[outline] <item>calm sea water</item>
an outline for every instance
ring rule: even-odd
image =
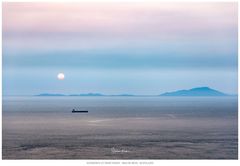
[[[3,97],[3,140],[2,151],[3,159],[237,159],[238,140],[238,120],[237,97]],[[87,109],[89,113],[83,114],[71,113],[72,107],[79,107],[83,109]]]

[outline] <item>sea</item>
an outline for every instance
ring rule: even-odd
[[[50,97],[28,96],[3,96],[2,127],[2,158],[5,159],[238,159],[238,101],[236,96],[218,97],[165,97],[157,96],[153,97],[115,96],[110,97],[104,96],[94,97],[68,96]],[[71,113],[73,107],[82,110],[88,110],[88,113]]]

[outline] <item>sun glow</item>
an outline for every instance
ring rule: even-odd
[[[64,73],[59,73],[57,76],[58,79],[60,80],[64,80],[65,76]]]

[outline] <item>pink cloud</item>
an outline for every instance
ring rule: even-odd
[[[192,39],[214,39],[218,40],[223,39],[232,38],[237,35],[237,3],[3,3],[3,33],[4,41],[10,41],[13,43],[32,40],[27,47],[36,43],[40,43],[48,45],[48,40],[52,42],[60,40],[67,40],[69,45],[73,42],[83,43],[91,48],[91,41],[103,40],[110,43],[125,40],[152,40],[156,41]]]

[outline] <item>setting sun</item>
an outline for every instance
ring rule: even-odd
[[[59,73],[57,76],[58,79],[60,80],[64,80],[65,76],[64,73]]]

